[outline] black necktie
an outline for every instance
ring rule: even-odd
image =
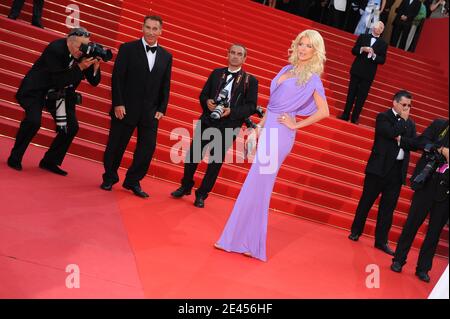
[[[146,45],[146,52],[151,51],[153,53],[155,53],[157,49],[157,46],[151,47],[148,45]]]

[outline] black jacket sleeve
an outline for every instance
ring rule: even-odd
[[[388,47],[387,43],[383,41],[383,47],[380,51],[376,52],[375,62],[378,64],[384,64],[386,60],[387,51]]]
[[[393,139],[400,135],[401,135],[406,132],[406,121],[403,119],[398,120],[393,126],[387,115],[384,113],[380,113],[377,115],[376,122],[376,132],[382,136],[389,139],[391,138]]]
[[[94,67],[92,64],[89,68],[83,71],[83,74],[87,81],[93,86],[97,86],[101,81],[101,69],[99,68],[94,76]]]
[[[111,84],[112,88],[112,106],[114,107],[124,105],[124,93],[125,83],[127,71],[127,48],[125,44],[122,44],[119,49],[114,65],[112,76]]]
[[[254,76],[249,75],[249,86],[245,93],[245,97],[240,97],[236,102],[237,106],[231,109],[230,118],[233,120],[243,120],[256,112],[257,101],[258,93],[258,81]],[[240,103],[241,100],[244,103]]]
[[[355,56],[361,55],[360,50],[363,45],[362,44],[363,39],[363,35],[360,35],[357,39],[353,48],[352,49],[352,54]]]
[[[424,149],[427,144],[433,143],[437,142],[439,133],[440,125],[441,127],[442,123],[440,120],[434,120],[431,124],[431,125],[427,127],[423,133],[414,140],[414,142],[416,145],[417,149]]]
[[[160,100],[161,102],[159,106],[158,107],[157,111],[162,113],[165,114],[166,112],[169,100],[170,90],[171,79],[172,69],[172,64],[173,58],[171,54],[166,68],[163,79],[162,83],[161,96]]]
[[[416,127],[414,122],[412,121],[410,121],[412,128],[412,134],[409,136],[402,136],[400,140],[400,148],[411,151],[416,151],[418,150],[418,146],[415,142],[417,135]]]

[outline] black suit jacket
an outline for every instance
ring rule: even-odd
[[[369,158],[365,172],[376,175],[380,177],[385,177],[396,161],[400,148],[404,149],[404,159],[402,165],[402,183],[404,184],[406,180],[407,169],[409,164],[410,154],[410,150],[416,150],[416,144],[412,142],[416,135],[416,129],[415,124],[410,118],[406,121],[402,119],[398,120],[391,109],[389,110],[378,114],[376,119],[375,138],[371,154]],[[400,146],[395,138],[400,135],[401,137],[401,141]]]
[[[400,24],[411,25],[414,19],[420,11],[421,3],[419,0],[413,0],[411,4],[410,5],[410,0],[403,0],[399,7],[395,10],[396,14],[397,14],[393,21],[393,24]],[[403,21],[399,19],[403,15],[407,16],[407,20]]]
[[[123,120],[126,124],[135,126],[139,123],[144,126],[148,126],[152,125],[155,113],[158,112],[165,114],[169,99],[172,64],[172,55],[160,46],[157,47],[155,63],[151,72],[150,72],[145,48],[141,39],[135,41],[122,44],[117,55],[114,66],[112,76],[112,109],[110,115],[114,118],[114,107],[122,105],[125,106],[126,114]]]
[[[70,68],[69,63],[73,60],[68,49],[66,37],[51,42],[44,50],[40,57],[35,62],[22,81],[16,95],[16,98],[21,106],[26,109],[28,107],[38,107],[42,108],[45,104],[45,96],[50,89],[61,89],[72,84],[75,90],[83,79],[87,79],[90,84],[94,86],[98,85],[101,80],[100,68],[95,76],[93,74],[94,66],[82,71],[75,62]]]
[[[432,143],[436,143],[440,140],[439,136],[446,128],[449,124],[449,121],[445,119],[436,119],[427,127],[423,133],[412,141],[417,149],[422,149],[428,144]],[[446,174],[439,175],[440,181],[441,183],[438,184],[438,188],[435,195],[435,200],[441,200],[448,198],[449,194],[447,192],[449,189],[449,173],[447,169]],[[418,174],[423,171],[424,168],[427,163],[426,155],[422,153],[422,156],[416,165],[414,172],[410,180],[413,181]],[[438,146],[449,147],[449,135],[448,130]]]
[[[370,46],[371,42],[372,35],[368,34],[361,34],[358,38],[352,50],[352,54],[356,57],[352,65],[350,72],[351,74],[356,75],[367,80],[372,81],[375,77],[376,72],[379,64],[384,64],[386,60],[387,51],[388,45],[382,38],[378,38],[375,42],[372,47],[376,55],[375,59],[368,58],[368,53],[364,52],[360,53],[361,47],[366,47]]]
[[[215,99],[219,92],[226,83],[226,73],[227,68],[217,68],[211,73],[199,97],[203,112],[200,118],[202,122],[207,124],[207,125],[219,128],[236,128],[242,126],[245,119],[255,113],[257,104],[258,86],[258,82],[255,77],[241,70],[235,78],[232,89],[230,104],[231,112],[229,116],[218,120],[212,120],[210,117],[211,112],[207,106],[207,99]]]

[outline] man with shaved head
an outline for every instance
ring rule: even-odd
[[[345,108],[343,113],[339,118],[346,121],[350,119],[353,124],[358,124],[360,114],[368,95],[372,83],[375,77],[378,65],[385,63],[388,45],[380,36],[385,28],[383,22],[379,21],[373,25],[371,34],[361,34],[358,38],[352,50],[352,54],[356,56],[350,71],[350,80]],[[354,102],[355,106],[352,112]]]

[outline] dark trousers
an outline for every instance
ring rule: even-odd
[[[233,134],[232,138],[226,139],[226,130],[233,130],[233,128],[224,129],[224,128],[219,129],[220,133],[220,136],[203,136],[205,131],[211,127],[199,121],[196,129],[195,130],[193,141],[191,144],[189,152],[186,157],[184,168],[184,175],[181,182],[182,186],[190,190],[194,185],[194,175],[202,158],[205,156],[207,151],[209,152],[209,161],[205,175],[199,188],[197,189],[196,194],[206,199],[209,193],[213,188],[218,176],[227,152],[230,147],[236,138],[238,134]],[[217,158],[215,155],[217,151],[221,151],[221,156],[217,155]]]
[[[415,237],[420,227],[425,220],[429,212],[430,215],[429,220],[429,224],[425,238],[421,247],[417,264],[417,271],[428,272],[432,267],[432,263],[439,241],[440,235],[449,217],[449,197],[442,201],[433,201],[439,181],[435,173],[433,178],[424,185],[424,188],[416,191],[413,196],[412,202],[408,216],[400,237],[398,243],[393,260],[402,264],[406,263],[407,257]]]
[[[22,121],[16,136],[16,140],[10,156],[12,160],[21,162],[24,154],[28,146],[33,138],[37,133],[41,125],[41,122],[43,107],[31,106],[25,108],[25,117]],[[61,165],[72,142],[78,131],[79,127],[75,112],[75,106],[66,105],[67,125],[67,132],[58,132],[49,149],[45,154],[44,159],[47,163],[52,164]],[[55,113],[52,112],[52,116],[55,117]]]
[[[351,119],[354,122],[358,121],[361,112],[371,87],[372,81],[353,74],[351,74],[346,103],[342,117],[347,120],[350,118],[350,114],[352,112]],[[355,104],[354,108],[352,113],[353,106],[354,102]]]
[[[347,10],[347,12],[344,25],[344,29],[349,32],[352,33],[354,33],[358,23],[361,17],[361,14],[359,14],[359,11],[353,11],[351,8]]]
[[[115,183],[119,181],[118,170],[120,166],[124,153],[134,131],[136,126],[130,125],[113,117],[111,124],[107,146],[104,155],[104,166],[105,172],[102,179],[106,182]],[[151,126],[144,126],[140,124],[137,125],[137,142],[133,157],[133,161],[126,174],[125,183],[132,185],[138,185],[140,180],[144,178],[147,172],[156,147],[157,132],[159,121],[154,119]]]
[[[371,208],[378,197],[381,193],[381,198],[379,204],[375,235],[375,243],[381,245],[388,243],[388,234],[392,224],[393,217],[393,213],[397,204],[398,198],[400,194],[402,183],[401,173],[402,169],[402,161],[396,161],[396,162],[385,178],[371,174],[366,174],[363,192],[357,208],[354,220],[352,225],[351,232],[358,235],[362,234],[363,232],[367,217]]]
[[[396,47],[399,40],[400,39],[399,43],[398,48],[405,49],[406,45],[407,38],[412,26],[411,24],[407,24],[398,22],[398,23],[393,25],[392,35],[391,36],[390,45]]]
[[[32,21],[35,23],[40,23],[42,15],[44,0],[33,0],[33,16]],[[11,9],[9,16],[9,17],[13,18],[17,18],[19,16],[25,1],[26,0],[14,0]]]
[[[339,11],[334,8],[334,6],[331,6],[329,10],[328,23],[329,25],[339,29],[343,29],[343,23],[345,22],[345,18],[346,12],[344,11]]]

